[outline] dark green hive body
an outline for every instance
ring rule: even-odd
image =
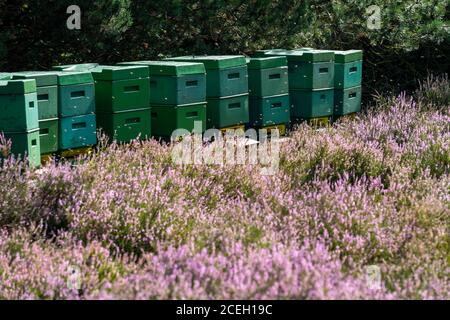
[[[246,63],[246,58],[243,56],[184,56],[166,59],[173,61],[196,62],[203,63],[207,72],[206,79],[206,96],[209,98],[216,98],[236,95],[246,93],[248,92],[248,75]]]
[[[127,143],[139,137],[141,139],[147,139],[151,137],[151,111],[150,107],[145,109],[133,110],[121,112],[105,114],[97,114],[97,127],[102,128],[107,135],[112,139],[122,143]]]
[[[11,141],[11,148],[10,152],[17,158],[23,159],[24,156],[27,155],[28,164],[32,167],[39,167],[41,163],[41,155],[39,135],[39,129],[36,129],[25,132],[15,132],[11,133],[7,132],[3,132],[6,139]]]
[[[195,122],[202,122],[202,131],[205,131],[206,121],[206,109],[207,111],[206,103],[195,104],[174,106],[157,105],[152,106],[151,114],[152,120],[152,135],[158,137],[170,137],[175,129],[183,129],[192,132]]]
[[[59,150],[65,150],[89,146],[95,145],[97,141],[96,130],[96,118],[95,114],[89,114],[85,115],[61,118],[59,126]]]
[[[47,154],[54,153],[58,151],[58,146],[59,140],[58,142],[59,132],[59,123],[58,119],[49,119],[47,120],[40,120],[39,125],[40,149],[42,154]]]
[[[289,94],[284,94],[282,95],[273,96],[267,97],[251,97],[249,100],[249,113],[250,117],[249,126],[260,127],[277,124],[289,123],[290,119],[290,109]]]
[[[339,90],[335,90],[334,95],[334,115],[340,116],[357,112],[361,111],[361,86]]]
[[[215,99],[208,99],[207,116],[207,128],[225,128],[230,126],[239,125],[245,124],[249,122],[249,117],[248,94],[243,94],[234,96]]]
[[[333,114],[334,98],[334,89],[321,89],[319,90],[291,90],[290,93],[291,115],[291,119],[306,119],[313,118],[330,116]]]

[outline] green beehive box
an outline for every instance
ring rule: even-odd
[[[332,51],[314,50],[308,51],[293,51],[287,55],[289,70],[289,81],[290,89],[317,89],[332,88],[334,85],[334,54]]]
[[[149,78],[143,78],[139,79],[122,80],[112,81],[95,81],[96,112],[101,113],[121,112],[131,110],[148,108],[150,105],[150,93]]]
[[[259,97],[271,96],[283,94],[287,94],[289,89],[288,74],[287,62],[285,57],[267,57],[265,58],[255,58],[247,59],[249,92],[250,96]]]
[[[0,95],[0,130],[7,132],[24,132],[39,128],[38,127],[38,106],[36,93],[5,95]]]
[[[95,92],[94,81],[91,72],[60,72],[58,75],[58,98],[59,102],[58,111],[59,117],[73,117],[73,116],[89,114],[95,112]]]
[[[133,66],[147,66],[149,71],[148,71],[150,76],[156,76],[160,75],[171,76],[179,76],[197,74],[206,74],[205,66],[201,62],[168,61],[153,61],[149,60],[147,61],[136,61],[124,62],[118,63],[118,65]]]
[[[286,56],[289,62],[302,62],[309,63],[330,62],[334,62],[334,51],[328,50],[319,50],[313,49],[315,50],[297,50],[287,51]]]
[[[39,129],[35,129],[25,132],[15,132],[13,133],[5,132],[4,135],[7,140],[11,140],[11,153],[17,158],[23,158],[26,153],[28,162],[31,167],[39,167],[41,163],[41,155],[39,135]]]
[[[42,154],[46,154],[55,153],[58,149],[59,124],[58,119],[49,119],[45,120],[39,121],[39,129],[40,145],[40,149]]]
[[[194,75],[176,76],[151,76],[150,85],[152,94],[150,100],[152,105],[180,105],[206,102],[206,74],[192,74]]]
[[[40,87],[55,86],[58,84],[58,72],[38,71],[26,71],[22,72],[16,72],[12,74],[13,79],[34,79],[36,82],[36,87]]]
[[[334,100],[334,89],[321,89],[319,90],[291,90],[290,93],[291,114],[291,119],[308,119],[313,118],[330,116],[333,114]]]
[[[94,80],[91,72],[86,71],[84,72],[59,72],[57,73],[58,77],[58,85],[61,86],[77,85],[84,84],[93,84]]]
[[[361,86],[356,86],[358,87],[349,88],[341,90],[335,90],[334,95],[334,115],[339,116],[345,115],[361,111]]]
[[[265,54],[271,56],[286,56],[288,61],[289,73],[289,89],[322,89],[334,87],[334,52],[327,50],[291,50],[289,51],[271,51]]]
[[[66,150],[83,147],[95,145],[97,141],[96,130],[96,118],[95,114],[87,114],[85,115],[70,117],[61,118],[59,121],[59,150]]]
[[[206,79],[206,97],[211,98],[216,98],[236,95],[246,93],[248,92],[248,72],[246,64],[246,60],[244,56],[185,56],[166,59],[173,61],[199,62],[204,64],[207,72]]]
[[[100,113],[97,114],[97,127],[102,128],[107,136],[116,141],[122,143],[127,143],[136,138],[147,139],[151,137],[151,108],[135,110],[114,113],[110,113],[106,114]]]
[[[58,117],[58,83],[57,74],[58,73],[54,72],[26,71],[28,72],[18,72],[13,74],[13,79],[35,79],[37,88],[38,112],[39,120],[52,119]]]
[[[178,105],[200,103],[206,101],[206,72],[203,63],[172,61],[137,61],[135,62],[124,62],[120,65],[144,65],[149,68],[150,78],[150,87],[151,94],[150,103],[153,105]]]
[[[92,74],[94,80],[99,81],[110,81],[125,80],[145,78],[149,78],[149,70],[145,66],[135,65],[109,66],[105,66],[101,65],[89,70]]]
[[[259,127],[278,124],[283,124],[289,123],[290,119],[290,109],[289,94],[284,94],[280,95],[268,97],[250,97],[249,102],[249,114],[250,118],[249,125],[252,126]]]
[[[166,60],[177,61],[182,61],[203,63],[206,70],[216,69],[220,69],[233,68],[239,66],[246,65],[246,60],[244,56],[240,55],[226,55],[222,56],[218,55],[206,55],[202,56],[187,56],[175,57],[166,59]]]
[[[98,66],[98,63],[83,63],[79,64],[75,64],[65,65],[53,66],[52,69],[58,71],[71,72],[75,72],[86,71],[94,68]]]
[[[8,80],[0,81],[0,95],[21,95],[31,93],[35,93],[36,91],[36,81],[33,79],[29,79],[25,80]]]
[[[48,86],[46,87],[37,87],[38,112],[39,120],[52,119],[58,117],[58,86]]]
[[[231,126],[240,125],[245,124],[249,122],[249,115],[248,94],[243,94],[234,96],[215,99],[208,99],[207,114],[207,128],[223,128]]]
[[[13,76],[9,73],[0,73],[0,80],[10,80],[12,77]]]
[[[356,61],[361,61],[363,58],[363,51],[361,50],[348,50],[344,51],[334,51],[335,55],[335,63],[346,63]]]
[[[181,105],[171,106],[166,105],[160,106],[152,106],[151,114],[152,126],[152,135],[158,137],[170,137],[175,129],[184,129],[191,132],[193,131],[195,122],[202,122],[202,133],[205,129],[206,123],[206,114],[207,110],[206,103],[200,103],[198,104]]]
[[[341,89],[352,88],[350,87],[360,86],[362,81],[362,50],[349,50],[347,51],[335,51],[335,88]]]
[[[119,112],[144,108],[148,108],[150,104],[150,98],[149,75],[148,68],[144,66],[99,66],[91,70],[95,83],[96,112],[103,113]]]
[[[264,57],[246,58],[247,66],[249,70],[257,70],[275,68],[282,67],[286,67],[287,65],[287,61],[286,57],[282,56],[276,57],[278,56],[274,56],[272,57]]]

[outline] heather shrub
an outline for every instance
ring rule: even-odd
[[[86,292],[94,292],[100,289],[104,284],[117,278],[127,270],[127,257],[116,259],[110,255],[109,250],[103,247],[98,243],[92,242],[84,246],[66,237],[62,237],[55,243],[37,236],[33,233],[22,229],[18,229],[11,232],[1,231],[0,236],[0,299],[81,299]],[[79,288],[75,282],[73,288],[69,284],[73,270],[76,270],[80,277]]]
[[[31,199],[31,195],[29,192],[29,187],[28,180],[29,174],[24,163],[11,158],[2,161],[0,172],[0,193],[0,227],[3,228],[15,227],[23,222],[24,217],[23,213],[29,211],[29,206]]]
[[[59,231],[67,228],[68,224],[67,207],[73,200],[72,196],[75,190],[81,184],[81,180],[77,176],[77,172],[68,165],[49,167],[33,171],[27,170],[23,161],[10,158],[3,163],[0,173],[4,182],[0,187],[0,191],[2,195],[0,203],[0,227],[14,228],[22,226],[30,226],[38,224],[44,225],[48,236],[52,236]]]
[[[230,299],[285,299],[362,298],[364,290],[364,279],[356,277],[342,275],[340,263],[327,250],[325,246],[318,244],[307,244],[299,249],[280,246],[275,246],[269,249],[245,250],[241,245],[236,245],[230,248],[224,253],[210,254],[204,251],[194,254],[185,247],[173,248],[163,251],[157,256],[147,256],[147,265],[141,272],[130,277],[126,277],[108,287],[106,291],[90,297],[102,299],[153,299],[157,298],[174,299],[209,299],[213,298]],[[367,291],[367,297],[378,295]]]
[[[354,182],[359,179],[365,177],[376,177],[386,175],[388,170],[385,165],[382,151],[374,147],[372,143],[360,141],[353,136],[349,136],[334,128],[318,132],[311,128],[303,127],[298,130],[293,136],[293,141],[287,146],[287,150],[283,153],[281,161],[281,167],[287,173],[293,176],[293,182],[301,184],[308,183],[314,180],[325,180],[331,182],[336,182],[342,175],[346,174],[350,182]]]
[[[450,220],[448,186],[450,182],[448,162],[449,120],[448,110],[425,106],[405,95],[378,101],[379,107],[319,131],[306,125],[300,125],[280,150],[280,169],[274,175],[261,176],[261,165],[200,165],[178,166],[171,160],[171,147],[152,140],[122,145],[101,143],[94,154],[71,163],[50,163],[39,169],[29,169],[20,161],[8,157],[2,164],[0,192],[0,298],[125,299],[197,298],[210,299],[366,299],[370,298],[449,299],[449,232]],[[370,288],[366,281],[366,268],[373,265],[381,269],[380,288]],[[79,269],[81,286],[75,290],[68,288],[72,267]]]
[[[416,99],[423,108],[432,109],[439,109],[443,111],[447,111],[450,104],[450,84],[448,78],[448,73],[440,76],[435,76],[431,74],[424,80],[419,82],[419,88],[415,92]]]

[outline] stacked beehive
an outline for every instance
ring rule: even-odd
[[[91,72],[58,72],[58,106],[59,128],[59,149],[64,156],[74,151],[72,150],[91,146],[96,144],[97,137],[96,134],[95,97],[94,81]]]
[[[249,109],[250,118],[249,127],[270,129],[273,128],[278,128],[281,135],[285,134],[286,130],[286,126],[290,121],[289,89],[287,61],[285,57],[259,57],[247,59],[249,90]]]
[[[166,59],[174,61],[197,62],[203,63],[206,70],[206,92],[207,106],[206,127],[221,129],[225,130],[229,128],[245,128],[245,124],[249,122],[248,93],[248,75],[245,56],[184,56]]]
[[[349,50],[347,51],[335,51],[335,75],[334,110],[334,116],[337,117],[343,116],[357,112],[359,112],[361,108],[361,94],[362,72],[362,50]]]
[[[41,72],[31,71],[29,72],[19,72],[13,74],[13,79],[33,79],[36,81],[37,91],[38,115],[39,122],[40,150],[43,155],[52,154],[58,151],[58,138],[59,134],[58,111],[58,81],[56,72]]]
[[[12,80],[0,81],[0,132],[2,132],[7,140],[11,140],[11,148],[10,152],[18,157],[23,157],[26,153],[29,165],[35,167],[40,165],[40,146],[39,135],[38,108],[36,88],[36,81],[31,79],[29,80]]]
[[[98,66],[90,70],[95,81],[96,112],[98,127],[103,129],[110,138],[122,143],[130,142],[132,140],[138,138],[146,139],[151,137],[151,119],[150,98],[149,75],[148,68],[141,66]]]
[[[289,81],[289,90],[291,109],[291,118],[293,121],[304,120],[316,120],[328,122],[333,113],[334,101],[334,52],[326,50],[313,50],[309,48],[301,50],[293,50],[289,51],[275,50],[264,52],[269,56],[286,56],[288,61]]]
[[[190,62],[158,61],[137,61],[135,62],[124,62],[119,65],[143,65],[147,67],[150,75],[150,84],[151,96],[150,101],[151,109],[152,135],[161,139],[168,140],[176,129],[183,129],[187,132],[193,132],[195,122],[201,122],[201,131],[205,131],[206,113],[206,76],[203,64]]]

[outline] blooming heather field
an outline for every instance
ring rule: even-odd
[[[8,159],[0,172],[0,299],[171,299],[175,298],[300,299],[368,299],[377,298],[423,299],[450,298],[450,207],[449,185],[450,91],[446,78],[423,84],[413,97],[378,98],[376,106],[353,120],[345,120],[319,132],[303,124],[282,147],[279,172],[272,176],[261,176],[258,166],[193,166],[182,168],[171,163],[170,148],[151,141],[122,146],[99,146],[97,152],[89,158],[79,160],[75,167],[68,164],[50,164],[39,170],[28,170],[20,163]],[[370,286],[367,280],[367,266],[380,267],[381,287]],[[79,276],[79,289],[70,284],[74,274]]]

